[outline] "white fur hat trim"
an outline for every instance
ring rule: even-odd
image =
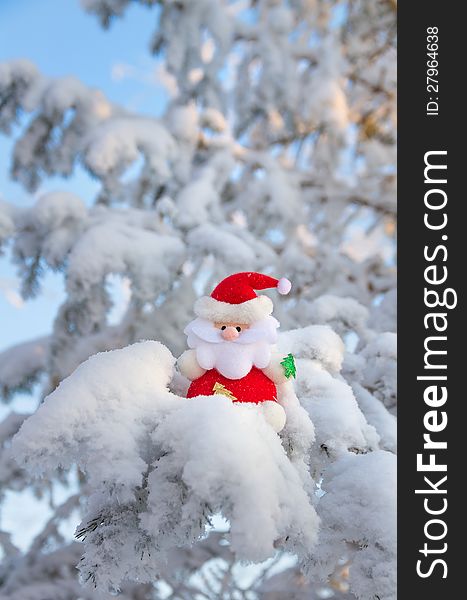
[[[195,302],[194,311],[197,316],[208,320],[212,322],[234,322],[250,324],[262,319],[272,314],[273,310],[273,304],[270,298],[263,295],[257,297],[239,304],[232,304],[220,301],[208,296],[201,297]]]

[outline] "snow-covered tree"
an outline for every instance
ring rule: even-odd
[[[139,0],[156,20],[150,47],[171,86],[171,98],[161,119],[132,113],[72,77],[52,79],[24,59],[0,64],[0,131],[15,138],[10,175],[32,193],[50,176],[70,177],[79,165],[100,183],[96,198],[84,198],[58,189],[35,197],[26,209],[0,200],[0,247],[17,267],[25,300],[40,295],[43,275],[50,270],[63,274],[66,294],[49,336],[5,349],[0,355],[0,394],[13,408],[0,425],[0,502],[6,490],[33,490],[38,496],[48,494],[57,482],[70,487],[69,497],[59,505],[25,554],[15,547],[8,533],[0,531],[0,598],[7,600],[70,600],[104,598],[118,590],[126,600],[221,598],[257,599],[330,597],[389,600],[395,597],[395,246],[395,1],[386,0]],[[279,346],[297,357],[297,381],[284,402],[288,423],[279,436],[251,411],[238,412],[227,399],[183,400],[183,384],[173,362],[185,349],[184,327],[192,318],[193,302],[229,273],[246,270],[287,276],[294,283],[293,294],[276,305],[275,314],[282,324]],[[131,0],[82,0],[82,6],[106,27],[125,14]],[[111,282],[119,281],[129,293],[126,308],[118,324],[108,321],[113,302]],[[41,407],[31,418],[14,410],[17,392],[34,393]],[[79,543],[64,536],[60,523],[75,518]],[[239,561],[258,563],[247,576]],[[11,455],[12,438],[24,424],[12,448],[24,471]]]

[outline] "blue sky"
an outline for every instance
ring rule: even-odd
[[[148,52],[149,40],[156,27],[157,11],[133,5],[122,19],[116,19],[108,31],[103,30],[95,17],[84,12],[77,0],[0,0],[0,62],[17,58],[31,59],[45,75],[54,77],[74,75],[88,85],[101,88],[110,99],[131,109],[150,114],[160,114],[167,99],[165,90],[157,81],[154,74],[157,62]],[[62,276],[50,274],[44,279],[43,295],[24,304],[19,296],[15,270],[6,257],[0,257],[0,351],[10,345],[50,332],[56,307],[63,298]],[[22,206],[31,204],[35,199],[8,177],[12,140],[0,135],[0,198]],[[61,189],[73,191],[90,203],[98,187],[83,171],[79,171],[67,181],[57,177],[44,182],[40,192]]]

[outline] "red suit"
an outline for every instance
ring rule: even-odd
[[[220,374],[215,368],[207,371],[200,377],[192,382],[188,390],[187,397],[189,398],[201,395],[209,396],[218,393],[228,396],[234,401],[241,402],[259,403],[266,401],[277,401],[277,392],[275,384],[262,371],[255,367],[252,367],[251,371],[244,377],[240,379],[229,379]]]

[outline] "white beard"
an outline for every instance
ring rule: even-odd
[[[279,324],[275,318],[270,316],[256,323],[240,334],[239,338],[233,341],[224,341],[219,330],[209,321],[197,318],[186,327],[185,332],[188,337],[188,346],[196,350],[196,356],[199,366],[206,370],[215,369],[224,376],[230,379],[241,379],[249,373],[253,366],[262,369],[266,368],[270,362],[272,349],[277,339],[277,328]]]

